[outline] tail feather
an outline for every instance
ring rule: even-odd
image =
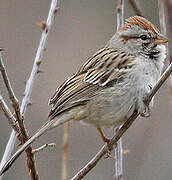
[[[1,175],[9,169],[15,161],[22,153],[24,151],[39,137],[43,134],[48,130],[58,126],[70,120],[69,116],[67,119],[67,117],[65,118],[62,117],[57,120],[58,119],[54,119],[49,121],[45,124],[39,129],[38,130],[31,138],[22,145],[19,149],[5,164],[0,171],[0,175]]]

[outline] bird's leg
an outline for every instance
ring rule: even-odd
[[[151,110],[147,101],[147,100],[144,101],[145,107],[145,111],[144,112],[140,112],[140,115],[143,117],[150,117],[151,115]]]
[[[105,144],[106,151],[107,153],[107,157],[110,157],[110,152],[109,145],[110,139],[109,139],[106,137],[105,136],[101,128],[100,127],[96,127],[102,139]]]

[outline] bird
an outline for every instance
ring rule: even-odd
[[[149,105],[145,103],[145,99],[160,78],[166,56],[166,44],[168,40],[152,23],[145,18],[140,16],[133,16],[126,19],[124,24],[112,37],[103,48],[99,50],[89,58],[87,60],[74,75],[70,77],[59,86],[52,97],[49,101],[51,108],[48,117],[48,121],[31,137],[22,145],[19,149],[6,163],[0,171],[1,175],[9,169],[14,162],[21,154],[25,150],[39,137],[46,132],[51,129],[72,120],[79,121],[95,126],[100,134],[104,142],[108,143],[109,138],[105,137],[101,127],[120,127],[133,113],[136,109],[142,116],[148,116],[150,113]]]

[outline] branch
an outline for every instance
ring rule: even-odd
[[[15,110],[17,111],[19,110],[15,107],[19,106],[18,100],[15,95],[10,83],[6,70],[4,65],[2,56],[2,52],[0,52],[0,69],[2,76],[4,82],[8,92],[9,97],[12,102],[12,104]]]
[[[160,25],[160,27],[162,34],[166,35],[167,34],[166,25],[165,17],[164,6],[164,0],[158,0],[159,15]]]
[[[129,0],[129,2],[131,5],[133,9],[136,13],[138,15],[144,17],[146,17],[145,13],[141,7],[138,1],[136,0]]]
[[[169,31],[170,37],[169,35],[170,39],[169,41],[171,42],[172,40],[172,23],[171,19],[172,15],[172,0],[167,0],[166,4],[167,8],[167,12],[168,18],[167,17],[168,21],[168,25]],[[169,91],[170,95],[170,99],[172,96],[172,76],[170,76],[168,83]],[[169,54],[168,53],[169,57],[171,57],[172,57],[172,53],[170,52],[168,52]],[[172,100],[171,99],[171,104],[172,104]],[[172,58],[170,58],[168,58],[170,59]]]
[[[9,123],[15,131],[15,132],[19,134],[19,129],[16,123],[14,122],[16,122],[16,118],[14,116],[11,112],[4,100],[1,94],[0,95],[0,107],[4,113],[4,114],[8,120]]]
[[[167,35],[167,28],[165,18],[165,1],[163,0],[158,0],[159,15],[160,23],[161,32],[165,35]],[[167,13],[168,11],[168,22],[170,30],[171,33],[172,31],[172,24],[171,19],[172,11],[171,13],[172,7],[172,0],[168,0],[167,2],[166,0],[166,4],[168,9]],[[170,96],[172,92],[172,76],[170,76],[169,79],[168,84],[169,90]],[[168,56],[171,57],[171,53],[168,50],[168,44],[167,47],[167,58]],[[171,38],[172,40],[172,36],[170,36]],[[172,105],[172,101],[171,99],[171,103]],[[172,61],[167,62],[169,63]],[[170,58],[169,59],[170,61]]]
[[[40,147],[36,149],[33,149],[32,152],[34,154],[38,152],[43,151],[45,148],[50,147],[55,147],[57,145],[54,143],[48,143],[50,144],[45,144]]]
[[[115,180],[122,180],[123,178],[123,153],[122,142],[122,138],[120,138],[116,145],[115,152],[115,177],[114,175]],[[118,0],[117,6],[116,10],[117,8],[117,30],[119,30],[124,24],[124,0]],[[116,133],[118,129],[118,127],[115,132]]]
[[[122,25],[123,27],[124,23],[124,0],[118,0],[117,7],[116,6],[117,14],[117,30],[119,30]]]
[[[167,6],[168,20],[169,28],[171,36],[172,39],[172,23],[171,19],[172,15],[172,0],[167,0],[166,6]]]
[[[20,112],[20,108],[19,105],[18,100],[15,95],[12,88],[7,75],[5,67],[3,63],[2,55],[0,52],[0,68],[2,76],[8,92],[10,98],[12,102],[13,107],[15,111],[15,114],[16,118],[12,123],[12,119],[10,115],[11,114],[12,114],[7,107],[6,105],[5,107],[5,100],[4,102],[2,97],[1,96],[1,101],[2,109],[7,117],[10,123],[18,133],[18,138],[21,142],[21,144],[22,144],[27,141],[29,137],[28,136],[26,129],[23,122],[23,117]],[[27,159],[27,163],[29,171],[31,178],[31,179],[36,180],[38,179],[38,175],[35,164],[33,154],[30,152],[32,152],[32,148],[30,146],[26,151]],[[18,122],[18,124],[15,123]],[[18,127],[15,126],[19,125],[18,126]]]
[[[63,141],[63,154],[62,165],[62,169],[61,180],[66,180],[67,178],[67,165],[68,151],[69,137],[69,133],[70,123],[68,122],[66,122],[64,126],[64,130]]]
[[[106,149],[105,145],[104,145],[97,154],[93,157],[91,161],[80,170],[71,180],[81,180],[88,172],[94,168],[99,161],[106,153]],[[135,110],[134,112],[129,119],[128,118],[125,122],[119,129],[115,135],[111,140],[109,144],[109,150],[112,151],[113,149],[114,144],[118,143],[117,142],[127,130],[132,124],[134,121],[139,115],[139,113]],[[155,86],[152,90],[150,94],[148,95],[147,99],[147,103],[149,104],[152,98],[156,93],[165,81],[168,78],[172,71],[172,62],[167,68]]]
[[[25,95],[22,101],[20,109],[20,113],[24,115],[26,111],[27,105],[29,102],[32,90],[36,75],[39,70],[39,69],[41,62],[42,55],[45,48],[47,37],[49,33],[54,17],[57,11],[57,0],[52,0],[50,8],[48,17],[46,22],[46,26],[42,33],[42,34],[38,48],[33,66],[32,71],[26,85],[25,90]],[[10,138],[8,142],[8,148],[7,146],[3,157],[3,158],[6,162],[9,158],[11,154],[12,148],[13,150],[13,145],[16,140],[16,137],[14,131],[12,131]],[[29,155],[34,162],[32,151],[32,150],[33,149],[29,148],[26,150]],[[31,162],[29,161],[27,161],[28,166],[33,165],[29,163]],[[38,179],[38,177],[35,172],[35,179]],[[1,167],[3,162],[1,160]],[[4,159],[4,156],[5,157],[7,158]],[[0,180],[2,177],[1,175]],[[11,149],[10,147],[11,145]],[[30,170],[29,172],[31,172]]]

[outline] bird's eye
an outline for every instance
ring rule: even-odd
[[[143,40],[144,40],[148,39],[147,35],[142,35],[139,37]]]

